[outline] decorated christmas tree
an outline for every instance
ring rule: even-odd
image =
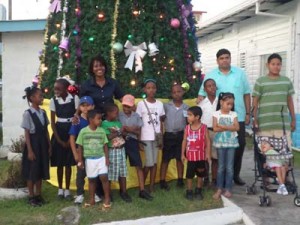
[[[197,47],[196,28],[190,0],[57,0],[53,0],[49,9],[50,13],[45,33],[45,46],[40,57],[41,61],[40,74],[42,81],[41,85],[50,98],[53,93],[53,85],[56,78],[68,75],[79,85],[89,76],[88,67],[90,58],[98,54],[102,55],[106,60],[110,69],[107,74],[117,80],[125,93],[130,93],[138,97],[142,97],[142,90],[140,85],[145,78],[156,78],[158,87],[157,98],[167,98],[170,94],[171,83],[181,83],[185,89],[189,89],[184,98],[193,98],[197,96],[197,92],[200,85],[200,55]]]

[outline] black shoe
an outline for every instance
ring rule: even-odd
[[[204,180],[203,184],[204,186],[208,186],[210,182],[208,177],[205,177]]]
[[[165,190],[168,191],[170,190],[170,188],[166,181],[160,181],[160,188]]]
[[[42,205],[40,204],[39,204],[35,198],[36,197],[29,197],[28,200],[28,204],[33,207],[39,207]]]
[[[191,201],[192,199],[193,201],[193,191],[191,190],[187,190],[186,193],[186,198]]]
[[[34,197],[36,201],[39,205],[43,205],[47,203],[41,195],[38,195]]]
[[[181,188],[184,187],[184,183],[182,178],[180,179],[178,179],[177,182],[177,187]]]
[[[142,189],[139,193],[139,197],[146,200],[152,201],[153,200],[153,196],[150,195],[147,191],[143,190]]]
[[[241,186],[245,185],[245,183],[240,177],[236,177],[235,179],[234,177],[234,183],[237,185]]]
[[[202,189],[200,188],[195,188],[195,198],[199,200],[203,200]]]
[[[132,200],[130,196],[129,196],[127,192],[123,192],[125,193],[120,193],[120,196],[123,200],[124,201],[128,203],[132,202]]]

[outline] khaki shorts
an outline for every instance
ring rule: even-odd
[[[213,142],[215,134],[216,133],[211,130],[209,130],[208,129],[211,143],[211,158],[214,159],[218,159],[217,154],[216,148],[213,146]]]
[[[146,143],[146,146],[144,146],[145,158],[145,167],[151,167],[157,164],[158,150],[157,144],[156,141],[142,141]]]

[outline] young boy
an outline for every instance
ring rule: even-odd
[[[205,80],[204,85],[204,90],[206,93],[206,98],[201,101],[198,105],[202,110],[203,114],[201,120],[202,123],[206,125],[209,132],[209,136],[212,144],[214,138],[213,125],[213,112],[215,112],[217,107],[218,99],[216,96],[216,84],[214,80],[209,78],[209,79]],[[213,147],[211,147],[211,161],[212,159],[211,168],[211,173],[212,171],[211,178],[211,185],[214,186],[216,185],[217,173],[218,165],[218,161],[216,149]],[[208,183],[209,181],[209,165],[207,161],[207,166],[206,164],[207,172],[207,178],[204,179],[204,184]]]
[[[105,106],[105,110],[106,118],[102,123],[102,127],[105,131],[109,141],[108,145],[109,151],[109,162],[108,177],[109,181],[119,181],[120,189],[120,195],[122,199],[126,202],[131,202],[132,200],[128,194],[126,188],[126,181],[127,171],[126,156],[124,147],[125,141],[122,136],[122,124],[118,120],[119,110],[117,105],[109,103]]]
[[[75,125],[73,124],[70,129],[69,133],[70,137],[70,144],[73,154],[75,160],[78,164],[79,159],[78,157],[78,153],[76,143],[76,139],[81,129],[82,129],[87,126],[88,126],[87,114],[90,110],[94,109],[94,104],[93,99],[89,96],[82,96],[80,100],[79,107],[81,114],[79,118],[79,123]],[[74,203],[77,204],[81,204],[84,200],[84,189],[86,173],[84,169],[79,169],[81,168],[77,167],[76,182],[77,192],[77,196],[75,199]],[[96,203],[101,201],[101,200],[96,194],[95,196],[95,201]]]
[[[144,125],[140,117],[137,113],[133,111],[135,104],[135,100],[134,96],[128,94],[123,96],[122,100],[123,112],[119,112],[119,119],[122,124],[123,133],[129,137],[125,142],[125,150],[126,154],[129,158],[130,166],[136,167],[137,174],[139,185],[140,190],[139,197],[147,200],[151,200],[154,198],[144,189],[144,175],[142,167],[142,162],[139,151],[138,137],[140,136],[141,128]]]
[[[81,130],[76,141],[79,150],[78,153],[78,162],[77,166],[82,169],[85,167],[87,177],[89,181],[89,185],[90,203],[85,205],[86,207],[91,206],[95,204],[95,199],[96,179],[100,178],[103,187],[104,193],[104,201],[102,209],[105,210],[111,208],[110,201],[110,187],[107,175],[108,171],[108,167],[109,162],[108,155],[108,149],[107,145],[108,141],[107,137],[103,128],[99,127],[101,123],[101,113],[96,110],[90,110],[87,114],[89,125]]]
[[[177,173],[178,177],[177,184],[178,187],[184,187],[183,178],[183,164],[181,158],[181,146],[183,139],[184,129],[186,125],[187,109],[190,107],[184,103],[182,98],[184,93],[183,89],[180,84],[173,85],[171,90],[172,100],[168,103],[164,103],[165,116],[163,119],[165,131],[163,138],[163,146],[161,167],[160,174],[160,185],[161,189],[169,190],[169,186],[166,182],[166,175],[168,167],[170,160],[174,158],[176,159]]]

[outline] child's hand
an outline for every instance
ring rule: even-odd
[[[28,158],[30,161],[34,161],[36,159],[35,155],[33,151],[28,151]]]
[[[72,119],[72,125],[76,125],[79,124],[80,120],[79,116],[75,114],[73,118]]]
[[[82,160],[80,160],[77,164],[78,168],[83,169],[84,169],[84,165]]]
[[[185,155],[182,155],[181,157],[182,163],[183,161],[183,164],[186,159]]]
[[[206,158],[206,159],[210,164],[211,162],[211,155],[207,155]]]

